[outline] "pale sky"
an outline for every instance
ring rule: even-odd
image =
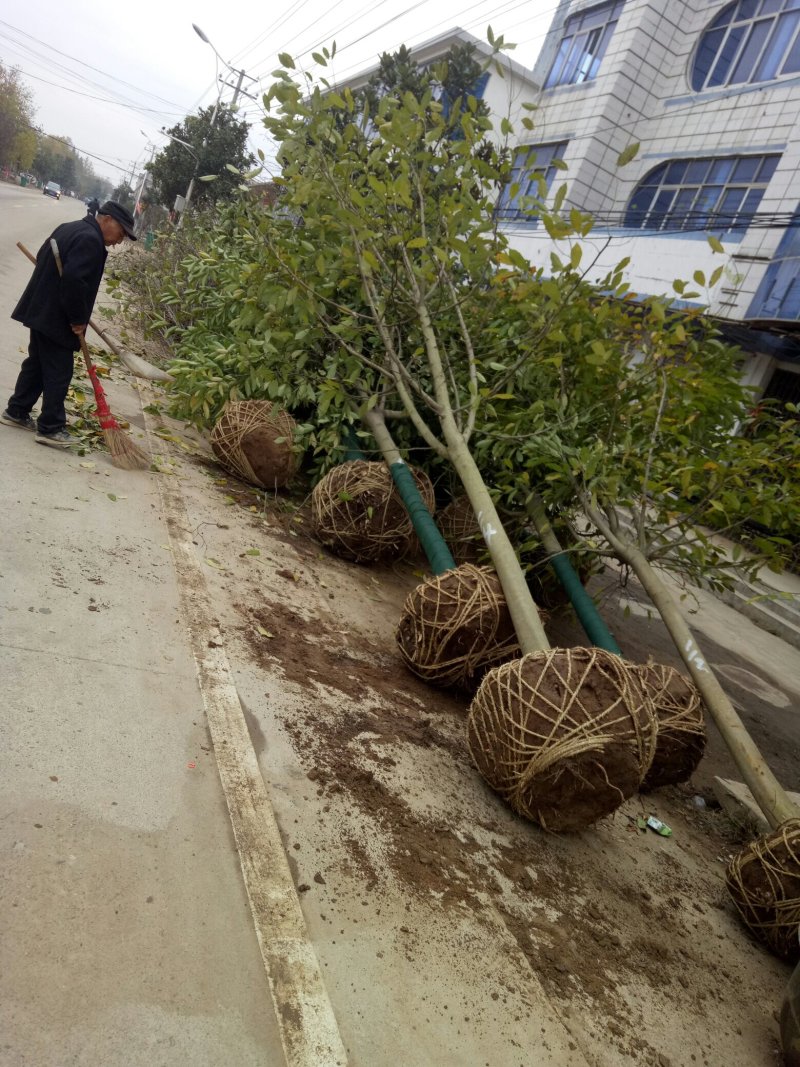
[[[235,82],[225,62],[257,79],[242,84],[259,102],[240,98],[251,129],[251,147],[271,149],[259,123],[260,97],[271,82],[279,52],[289,52],[309,70],[316,69],[310,53],[336,40],[337,54],[332,69],[324,74],[333,81],[372,66],[379,54],[405,44],[412,48],[458,25],[484,40],[487,26],[518,46],[510,55],[524,67],[533,67],[558,0],[342,0],[334,4],[311,0],[281,0],[273,6],[251,0],[230,0],[227,4],[202,0],[144,0],[125,5],[96,0],[20,0],[4,6],[0,24],[0,61],[20,68],[35,100],[35,122],[47,133],[71,138],[80,154],[98,157],[92,160],[95,172],[117,183],[148,160],[153,144],[160,148],[166,143],[159,130],[214,102],[221,87],[223,101],[230,101],[234,90],[215,81],[216,72]],[[215,47],[205,44],[191,27],[196,22]]]

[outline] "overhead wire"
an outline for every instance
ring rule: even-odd
[[[118,83],[172,107],[179,107],[178,103],[166,99],[150,91],[125,80],[74,56],[64,52],[42,40],[11,24],[0,18],[0,24],[15,33],[36,43],[75,63]],[[0,31],[0,36],[4,37],[9,40],[13,39]],[[17,43],[25,47],[21,41]]]
[[[65,145],[76,153],[96,160],[123,172],[126,173],[131,167],[136,165],[136,161],[128,161],[127,164],[116,163],[90,152],[75,145],[69,140],[50,134],[45,134],[37,127],[29,123],[23,123],[29,128],[41,136]]]
[[[98,96],[94,94],[87,93],[69,86],[58,83],[24,70],[21,68],[17,68],[24,77],[36,80],[68,92],[101,102],[107,103],[117,106],[143,112],[153,112],[154,114],[163,115],[166,113],[158,109],[134,107],[121,101]],[[182,111],[171,113],[177,115],[183,115]]]

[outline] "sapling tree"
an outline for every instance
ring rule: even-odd
[[[751,418],[752,396],[739,379],[738,353],[722,343],[699,313],[672,310],[668,298],[631,302],[619,267],[595,289],[575,282],[581,247],[576,243],[569,263],[554,258],[550,279],[534,293],[526,276],[517,274],[517,312],[523,314],[526,299],[562,305],[558,327],[541,340],[531,360],[516,377],[515,393],[492,424],[478,428],[478,461],[493,465],[506,502],[536,508],[540,493],[551,506],[574,511],[578,536],[588,548],[615,556],[636,574],[661,616],[753,794],[773,826],[798,814],[758,751],[695,641],[660,570],[670,568],[700,584],[724,584],[732,573],[755,570],[767,560],[777,562],[786,542],[779,537],[762,537],[760,554],[729,556],[703,524],[714,516],[717,530],[733,534],[747,521],[780,528],[800,506],[800,445],[794,420],[761,416],[758,434],[741,434]],[[697,297],[680,281],[675,288],[684,296]]]
[[[367,399],[367,408],[396,402],[421,439],[438,455],[452,464],[474,509],[502,586],[523,651],[546,649],[546,637],[517,558],[468,445],[495,373],[474,316],[465,314],[465,305],[489,287],[504,243],[495,226],[492,207],[507,167],[484,139],[490,125],[473,96],[445,110],[428,88],[419,98],[410,92],[382,96],[373,114],[346,89],[339,93],[322,86],[299,86],[285,70],[264,99],[279,110],[265,124],[280,146],[284,207],[303,219],[303,240],[321,256],[314,278],[324,277],[328,261],[336,259],[333,274],[358,285],[363,311],[349,310],[319,289],[276,246],[275,251],[295,294],[314,302],[323,316],[335,311],[338,321],[328,328],[355,365],[350,375],[333,386],[345,390],[367,370],[377,391]],[[367,352],[361,340],[365,328],[376,343]]]

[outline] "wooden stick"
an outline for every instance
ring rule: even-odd
[[[92,328],[133,374],[146,380],[167,382],[172,380],[171,376],[163,370],[152,365],[142,358],[120,348],[105,331],[101,328],[90,318],[88,323]],[[35,264],[37,259],[24,244],[18,241],[17,246],[30,261]]]

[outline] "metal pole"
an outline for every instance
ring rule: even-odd
[[[147,179],[147,165],[145,165],[142,180],[138,191],[134,208],[134,218],[136,216]],[[150,157],[147,164],[151,163],[154,156],[156,145],[151,145]]]
[[[176,230],[181,228],[183,220],[188,210],[192,195],[198,168],[196,165],[195,172],[190,181],[184,200],[184,207],[180,214],[178,221],[176,225]]]

